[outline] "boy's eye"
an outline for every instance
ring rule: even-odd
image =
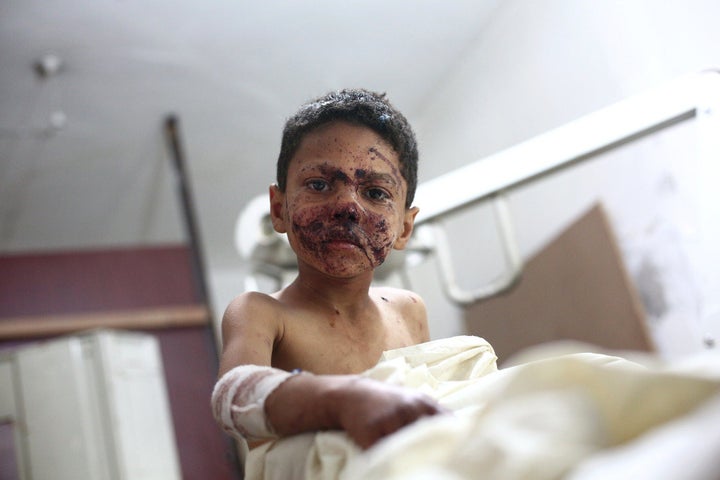
[[[390,195],[383,189],[379,188],[369,188],[366,192],[367,197],[373,200],[382,201],[390,199]]]
[[[329,186],[327,181],[320,179],[311,179],[306,183],[307,187],[314,191],[320,192],[323,191],[327,190]]]

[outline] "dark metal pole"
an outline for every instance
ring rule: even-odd
[[[218,347],[212,323],[214,317],[210,302],[209,290],[207,284],[202,244],[195,213],[192,191],[189,182],[184,153],[182,148],[179,121],[176,115],[171,114],[166,117],[165,124],[165,133],[172,155],[172,163],[175,176],[175,184],[181,201],[186,233],[191,249],[191,256],[194,284],[208,312],[210,324],[207,332],[208,340],[213,350],[216,369],[218,365]],[[227,437],[224,441],[228,442],[228,454],[236,466],[235,472],[240,480],[244,478],[243,469],[236,444]]]
[[[184,221],[185,231],[190,244],[193,275],[197,291],[207,308],[212,320],[212,312],[208,290],[202,244],[196,217],[192,192],[189,182],[184,153],[181,142],[179,120],[176,115],[171,114],[166,117],[165,126],[165,133],[172,155],[176,186],[181,202]]]

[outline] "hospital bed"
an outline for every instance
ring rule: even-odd
[[[598,478],[720,478],[720,436],[712,426],[720,419],[720,366],[712,335],[698,335],[696,354],[672,359],[632,352],[613,352],[588,344],[543,345],[521,354],[498,371],[493,348],[474,337],[453,337],[420,346],[421,352],[390,352],[369,375],[425,389],[464,414],[418,422],[366,452],[360,452],[338,431],[282,439],[250,454],[248,478],[280,478],[273,475],[295,475],[299,478],[448,478],[572,478],[576,480]],[[443,291],[451,302],[461,306],[473,305],[512,289],[522,275],[524,258],[511,213],[512,196],[528,186],[590,163],[637,142],[647,142],[663,132],[692,124],[692,144],[684,149],[680,174],[668,163],[662,167],[675,181],[678,203],[663,205],[672,211],[663,218],[682,222],[677,246],[688,258],[687,282],[699,285],[697,319],[685,320],[680,329],[720,323],[720,248],[720,204],[715,196],[720,173],[720,76],[713,70],[690,76],[621,102],[515,146],[419,185],[415,203],[422,206],[416,221],[416,232],[409,249],[377,273],[381,281],[396,275],[405,286],[412,288],[408,271],[431,258],[438,264]],[[492,204],[507,269],[483,287],[465,288],[460,285],[448,237],[443,228],[454,214],[480,204]],[[263,196],[251,201],[239,216],[236,228],[236,246],[248,265],[247,289],[275,289],[294,274],[294,258],[285,239],[273,231],[267,215],[267,199]],[[433,365],[435,349],[451,351],[484,367],[461,367],[450,356]],[[632,208],[610,197],[611,214],[623,232],[623,209]],[[650,258],[666,253],[651,246],[642,253]],[[407,358],[428,358],[413,365]],[[653,164],[652,158],[634,160]]]

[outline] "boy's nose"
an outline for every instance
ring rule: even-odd
[[[333,217],[338,220],[349,220],[355,222],[359,221],[361,213],[361,208],[358,204],[356,197],[353,193],[343,193],[345,194],[340,194],[336,200],[335,206],[333,212]]]
[[[345,203],[336,205],[336,207],[333,213],[333,217],[338,220],[349,220],[353,222],[359,221],[359,210],[356,204],[347,202]]]

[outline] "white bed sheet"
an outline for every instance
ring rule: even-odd
[[[364,373],[371,378],[423,390],[454,413],[423,419],[390,436],[363,453],[343,432],[324,432],[281,439],[251,451],[246,460],[247,480],[302,479],[314,480],[485,479],[595,479],[587,472],[612,471],[605,478],[624,478],[617,473],[634,461],[633,478],[661,478],[641,475],[651,458],[679,452],[695,453],[698,458],[676,458],[674,464],[692,463],[706,474],[714,468],[713,459],[720,457],[720,439],[714,442],[703,423],[703,416],[720,415],[720,355],[708,355],[691,364],[670,366],[654,361],[640,363],[604,353],[545,353],[526,356],[515,366],[498,369],[492,347],[480,337],[460,336],[386,352],[377,366]],[[693,444],[704,442],[713,455],[691,448]]]

